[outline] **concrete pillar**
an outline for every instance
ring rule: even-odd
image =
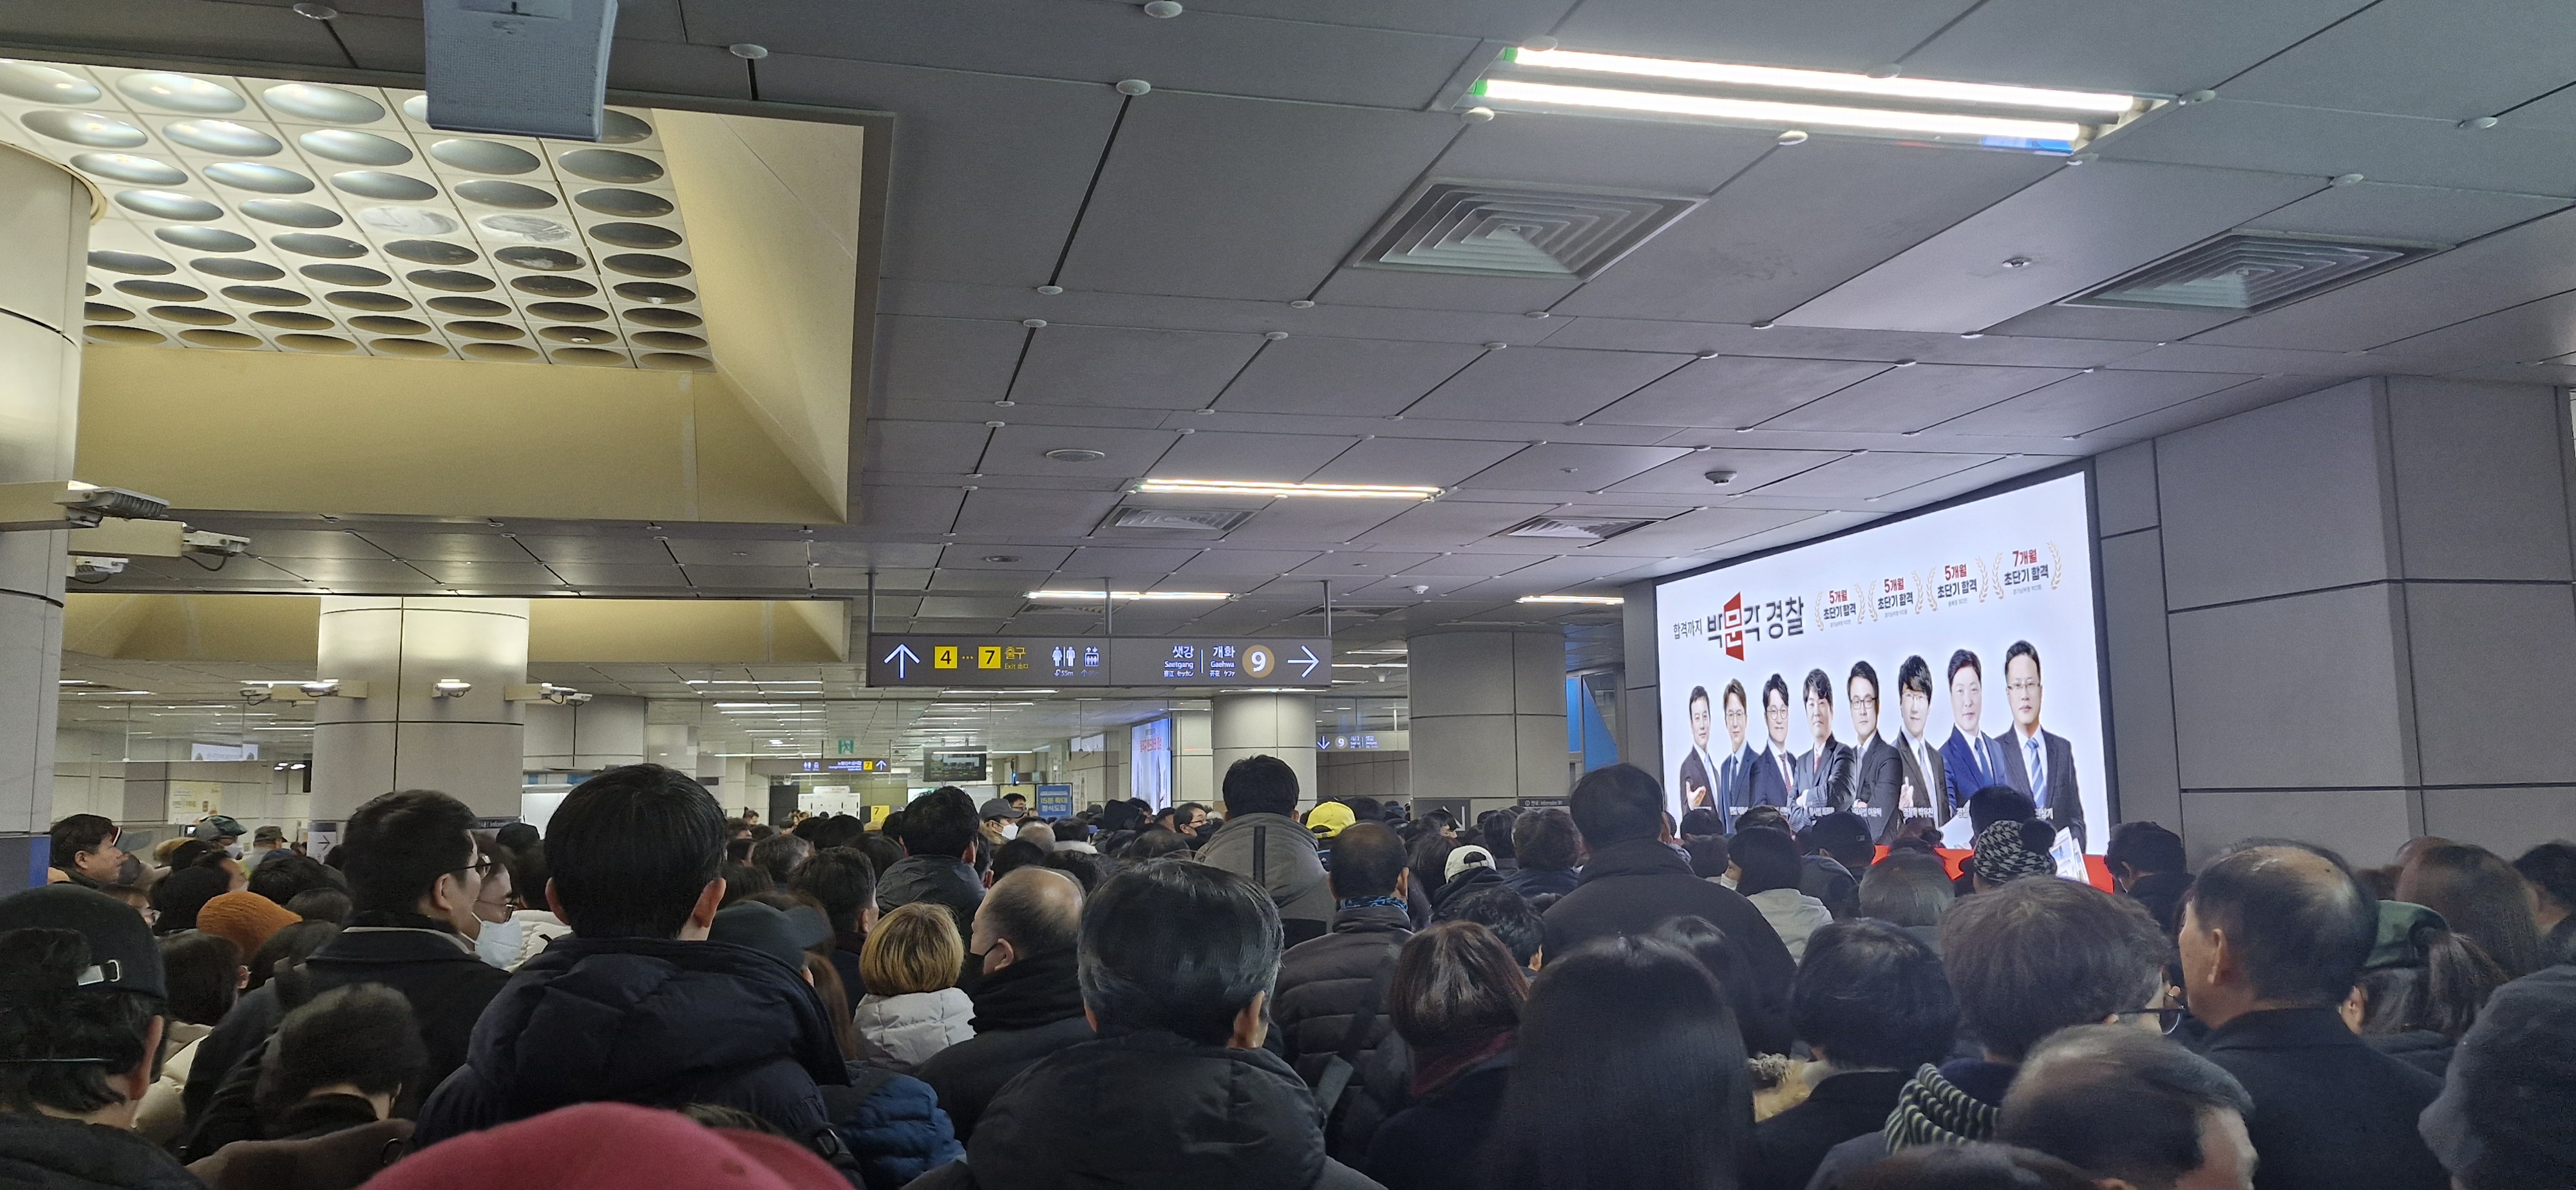
[[[1268,754],[1285,761],[1298,777],[1302,805],[1312,805],[1318,798],[1319,783],[1316,765],[1316,719],[1314,695],[1302,693],[1244,693],[1215,695],[1211,713],[1211,769],[1220,793],[1225,772],[1235,762],[1250,756]]]
[[[1173,768],[1172,805],[1193,802],[1212,806],[1216,799],[1215,771],[1212,760],[1211,712],[1203,709],[1182,709],[1172,713],[1172,762]]]
[[[0,145],[0,483],[72,479],[79,383],[79,322],[93,192],[60,167],[7,145]],[[0,890],[43,880],[50,822],[64,592],[65,534],[61,531],[0,532],[0,757],[0,878]]]
[[[395,789],[424,788],[446,791],[486,816],[517,816],[526,754],[524,704],[505,702],[505,687],[527,683],[528,607],[526,600],[474,598],[325,597],[320,617],[316,678],[367,684],[367,698],[322,698],[316,709],[313,812],[317,820],[336,821],[370,798]],[[451,678],[471,682],[472,689],[460,697],[435,698],[434,682]],[[640,719],[634,749],[641,753]]]
[[[644,762],[649,750],[645,720],[647,700],[638,697],[599,695],[587,703],[559,705],[534,701],[524,706],[526,768],[589,772]],[[693,753],[676,766],[685,772],[695,763]]]
[[[2244,836],[2290,836],[2337,848],[2359,867],[2386,864],[2406,837],[2430,833],[2484,845],[2511,857],[2537,841],[2576,836],[2576,733],[2571,731],[2564,675],[2576,670],[2576,560],[2570,504],[2576,481],[2567,395],[2548,385],[2391,376],[2359,380],[2112,452],[2096,465],[2120,817],[2179,828],[2195,863]]]
[[[1471,799],[1476,813],[1513,804],[1517,798],[1562,797],[1570,786],[1564,696],[1565,640],[1558,629],[1435,629],[1408,638],[1411,692],[1410,771],[1412,798]]]

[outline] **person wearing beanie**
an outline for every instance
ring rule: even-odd
[[[197,929],[230,939],[245,958],[255,954],[275,931],[302,920],[299,915],[258,893],[244,891],[225,893],[209,899],[197,913]]]
[[[848,1190],[849,1182],[827,1162],[791,1140],[746,1130],[706,1127],[678,1113],[618,1103],[590,1103],[566,1107],[448,1141],[402,1160],[368,1183],[371,1190],[452,1190],[457,1187],[543,1185],[558,1190],[632,1190],[640,1186],[690,1187],[694,1190]]]
[[[1986,892],[2023,877],[2054,875],[2056,869],[2044,839],[2051,834],[2044,822],[2002,821],[1991,824],[1976,836],[1974,882],[1977,892]]]

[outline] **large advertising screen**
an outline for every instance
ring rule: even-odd
[[[2087,474],[2080,472],[1670,581],[1656,588],[1664,781],[1673,814],[1711,806],[1733,823],[1754,806],[1779,806],[1795,829],[1837,809],[1857,813],[1883,841],[1918,816],[1942,827],[1947,846],[1968,844],[1966,799],[1982,787],[2005,784],[2029,794],[2067,842],[2098,854],[2107,842],[2111,817]]]
[[[1172,719],[1163,718],[1135,725],[1131,732],[1131,796],[1145,801],[1157,811],[1170,807],[1173,772],[1172,755]]]

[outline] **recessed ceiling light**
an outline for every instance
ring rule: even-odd
[[[1133,490],[1140,493],[1159,493],[1285,497],[1309,497],[1430,500],[1439,496],[1444,489],[1434,486],[1270,482],[1181,479],[1146,479]]]
[[[985,555],[980,559],[987,563],[994,563],[999,564],[1020,562],[1019,556],[1009,555]]]
[[[1084,463],[1101,461],[1106,458],[1106,453],[1099,450],[1083,448],[1056,448],[1044,452],[1045,457],[1059,462]]]
[[[1527,604],[1572,604],[1616,606],[1624,604],[1623,597],[1605,596],[1558,595],[1532,595],[1520,597],[1517,602]]]

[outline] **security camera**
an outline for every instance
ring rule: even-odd
[[[270,702],[274,696],[272,689],[265,683],[245,684],[239,692],[239,696],[246,705],[258,705]]]
[[[432,685],[434,698],[451,698],[460,697],[470,692],[473,687],[471,682],[454,678],[446,678],[435,681]]]
[[[1704,473],[1707,480],[1713,484],[1723,486],[1733,483],[1738,475],[1737,471],[1729,469],[1714,469]]]

